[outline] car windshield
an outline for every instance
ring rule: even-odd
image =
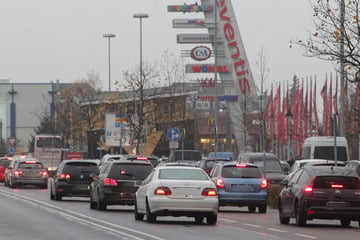
[[[151,164],[138,164],[116,163],[112,165],[109,175],[109,179],[110,178],[121,180],[144,180],[148,175],[151,171],[153,169]]]
[[[245,167],[229,166],[224,166],[222,170],[222,177],[227,178],[262,178],[262,175],[260,169],[257,167],[249,166]]]
[[[199,169],[161,169],[159,173],[159,179],[164,179],[183,180],[207,180],[209,179],[206,173]]]

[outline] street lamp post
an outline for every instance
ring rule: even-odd
[[[110,49],[110,40],[111,38],[115,38],[117,36],[114,34],[107,33],[109,34],[103,34],[103,35],[104,38],[108,38],[108,64],[109,74],[108,78],[109,84],[108,82],[109,86],[108,86],[109,88],[109,93],[111,90],[111,66]]]
[[[148,14],[142,13],[138,13],[133,15],[134,18],[139,18],[140,22],[140,72],[139,79],[141,85],[142,83],[142,49],[142,19],[144,18],[148,18],[149,16]],[[144,151],[144,155],[146,151],[146,129],[144,132]],[[141,130],[145,130],[143,129],[140,130],[140,135],[142,131]],[[141,118],[144,116],[140,116]],[[144,126],[141,127],[144,128]]]

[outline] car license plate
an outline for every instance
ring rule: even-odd
[[[252,187],[250,185],[244,184],[232,184],[231,186],[231,190],[234,192],[245,192],[252,191]]]
[[[348,207],[351,205],[347,202],[340,202],[334,201],[331,201],[327,202],[326,206],[329,208],[341,208]]]

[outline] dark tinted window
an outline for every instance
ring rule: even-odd
[[[330,146],[327,146],[323,147],[315,147],[314,152],[314,158],[317,159],[322,159],[335,160],[334,153],[334,147]],[[347,161],[347,155],[346,148],[344,147],[337,147],[337,157],[339,161]]]
[[[153,169],[151,164],[141,164],[121,163],[114,163],[111,168],[110,170],[109,177],[114,179],[123,180],[143,180],[148,176],[152,169]]]
[[[261,178],[262,176],[260,169],[256,167],[250,166],[245,167],[229,166],[224,166],[222,170],[222,177],[227,178]]]
[[[159,173],[159,179],[167,179],[186,180],[208,180],[207,174],[201,170],[197,169],[161,169]]]
[[[202,156],[201,157],[201,152],[195,151],[183,151],[185,152],[179,151],[175,151],[174,153],[174,157],[175,161],[179,161],[183,159],[186,160],[193,161],[197,161],[201,160]]]
[[[66,163],[63,169],[63,173],[69,174],[72,175],[77,175],[85,172],[98,174],[99,173],[99,169],[97,164],[96,163],[86,162],[73,162],[69,163]]]
[[[0,164],[1,166],[8,167],[10,165],[10,161],[5,159],[1,160],[0,159]]]
[[[42,163],[30,163],[23,162],[19,163],[19,168],[24,169],[40,169],[44,168]]]
[[[345,189],[358,189],[360,188],[360,184],[358,178],[354,177],[336,176],[317,176],[314,183],[314,188],[333,188],[332,185],[342,185],[342,188]]]

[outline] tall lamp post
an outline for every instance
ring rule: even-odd
[[[140,22],[140,71],[139,80],[142,85],[142,83],[142,49],[142,19],[144,18],[148,18],[149,16],[148,14],[142,13],[138,13],[133,15],[134,18],[139,18]],[[144,132],[144,150],[144,154],[146,154],[146,129]],[[142,130],[145,130],[144,129],[141,129],[140,132],[141,135]],[[141,118],[144,116],[138,116]],[[141,127],[144,128],[144,126]]]
[[[109,88],[109,93],[111,90],[111,62],[110,51],[111,53],[110,48],[110,40],[111,38],[115,38],[117,36],[114,34],[107,33],[109,34],[103,34],[104,39],[105,38],[108,38],[108,64],[109,74],[108,78],[109,84],[108,82],[109,86],[108,86]]]

